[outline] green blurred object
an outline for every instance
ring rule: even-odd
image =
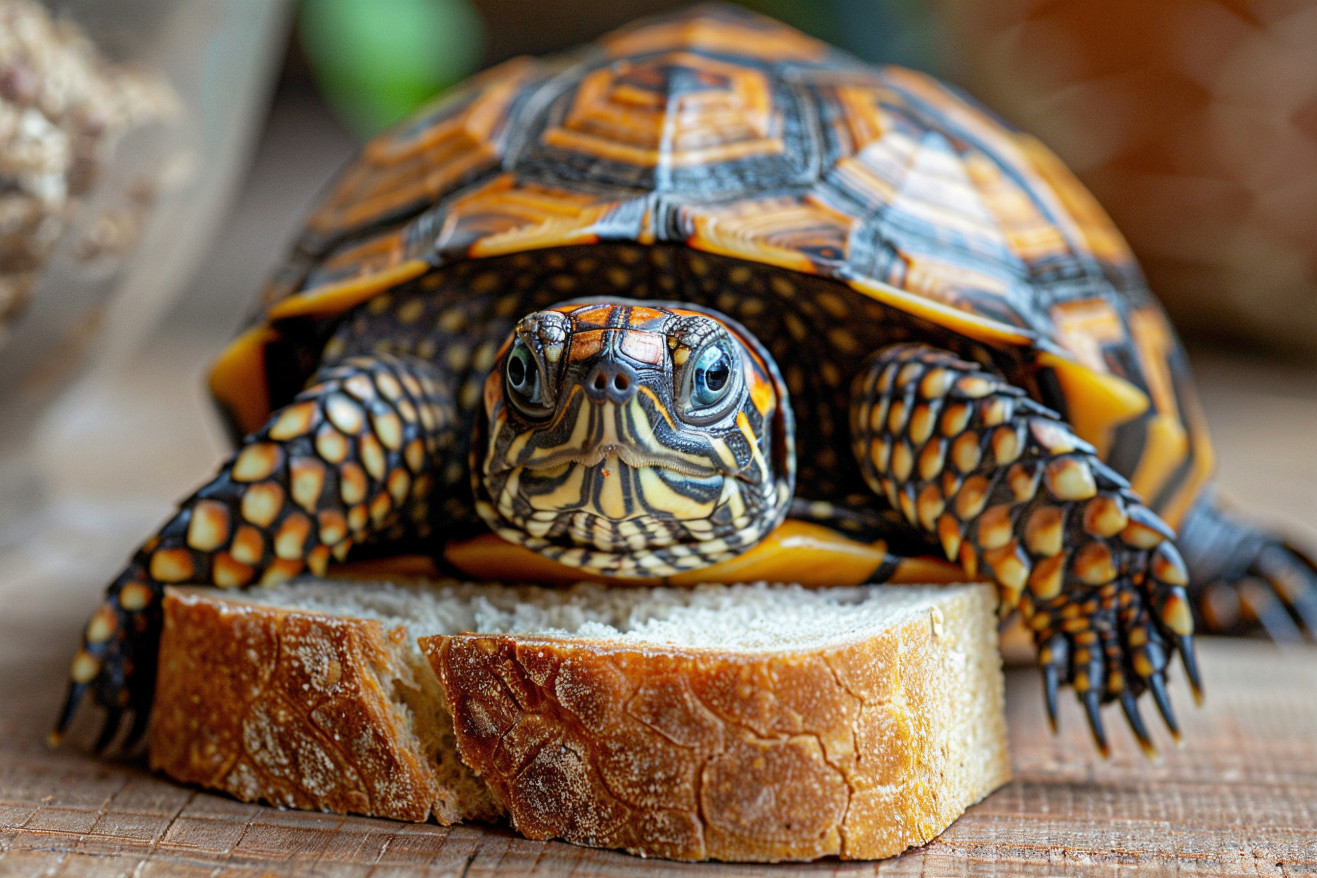
[[[302,0],[298,22],[301,46],[327,100],[346,123],[362,136],[371,135],[409,113],[437,93],[472,72],[480,62],[483,38],[480,17],[466,0]]]

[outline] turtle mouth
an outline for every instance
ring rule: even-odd
[[[733,475],[711,466],[704,465],[669,454],[659,453],[624,444],[608,443],[595,446],[587,451],[563,449],[535,460],[522,462],[506,469],[521,468],[534,471],[547,471],[561,468],[566,465],[575,464],[590,469],[596,469],[614,461],[635,470],[648,468],[661,469],[679,475],[701,479]]]

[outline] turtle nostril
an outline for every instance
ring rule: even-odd
[[[602,371],[595,373],[592,384],[594,389],[598,391],[603,391],[606,386],[606,379]]]
[[[628,376],[624,373],[618,373],[613,380],[613,386],[617,391],[622,392],[626,391],[630,384]]]

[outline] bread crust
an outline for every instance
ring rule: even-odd
[[[933,839],[969,806],[1009,779],[1001,678],[989,590],[969,587],[957,599],[861,641],[811,651],[738,655],[711,650],[645,648],[625,643],[522,636],[455,635],[421,638],[420,643],[444,685],[462,758],[491,786],[522,834],[677,859],[751,861],[805,860],[830,855],[859,859],[883,858]],[[965,662],[981,665],[966,676]]]
[[[148,739],[151,767],[178,780],[225,792],[243,801],[263,801],[284,807],[423,821],[432,816],[444,826],[465,819],[495,819],[501,811],[475,779],[455,787],[440,760],[457,763],[455,753],[429,753],[394,706],[393,681],[408,681],[412,674],[401,659],[397,638],[406,632],[390,631],[379,621],[344,618],[243,602],[239,595],[222,598],[198,589],[172,588],[166,591],[157,688]],[[444,704],[431,705],[447,719]]]
[[[622,641],[472,634],[420,638],[430,669],[411,654],[404,630],[375,621],[247,602],[239,595],[187,588],[167,590],[156,699],[149,736],[151,766],[179,780],[276,805],[417,821],[493,820],[506,813],[522,834],[684,860],[763,861],[885,857],[934,838],[972,804],[1010,778],[991,589],[976,585],[861,640],[815,649],[756,653],[648,647]],[[427,712],[449,719],[446,737],[417,737],[415,716]],[[399,686],[411,691],[400,708]]]

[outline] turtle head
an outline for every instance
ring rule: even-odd
[[[483,410],[472,452],[477,511],[500,536],[583,571],[622,577],[661,577],[727,560],[755,544],[783,520],[794,488],[793,422],[785,387],[769,354],[741,325],[720,314],[690,307],[614,300],[567,303],[523,317],[504,346],[484,387]]]

